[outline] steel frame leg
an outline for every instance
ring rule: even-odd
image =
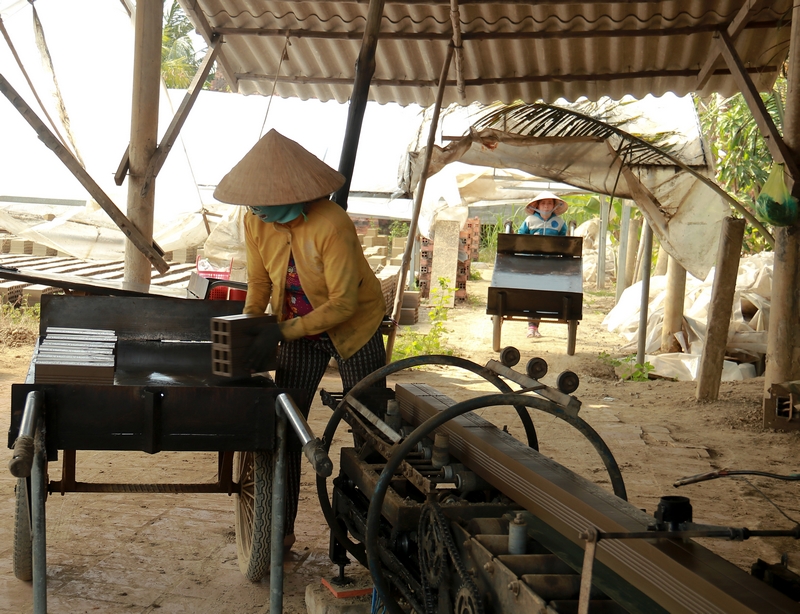
[[[32,521],[31,525],[32,539],[33,614],[47,614],[46,544],[46,530],[45,501],[47,484],[46,459],[46,453],[40,421],[36,429],[34,458],[31,470],[31,493]]]
[[[276,423],[277,457],[274,465],[272,507],[271,546],[270,577],[270,614],[283,614],[283,585],[284,575],[283,571],[285,519],[286,465],[287,431],[287,419],[283,412],[278,411]]]

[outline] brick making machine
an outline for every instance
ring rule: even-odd
[[[340,566],[340,580],[351,557],[370,569],[376,589],[373,612],[434,614],[480,614],[521,612],[543,614],[755,613],[774,614],[800,611],[797,576],[780,564],[753,576],[692,540],[703,536],[737,540],[753,537],[800,537],[800,526],[789,530],[756,530],[693,523],[691,502],[685,497],[663,497],[653,517],[628,503],[624,480],[610,449],[580,414],[581,402],[572,394],[580,384],[574,373],[562,373],[555,389],[539,382],[547,367],[541,359],[530,360],[524,373],[514,369],[520,354],[506,350],[502,362],[492,360],[484,366],[451,356],[416,357],[393,363],[362,381],[344,396],[323,391],[323,400],[334,410],[322,441],[330,442],[343,420],[352,432],[355,445],[342,449],[337,476],[330,487],[324,477],[317,480],[320,504],[332,531],[330,559]],[[603,489],[539,453],[532,413],[563,421],[592,445],[606,469],[613,492]],[[426,385],[398,383],[391,389],[370,386],[397,371],[425,364],[447,365],[471,371],[497,387],[497,392],[457,402]],[[527,441],[519,441],[473,411],[513,405],[522,420]]]

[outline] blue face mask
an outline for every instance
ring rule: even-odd
[[[280,223],[286,223],[292,221],[302,214],[305,203],[295,203],[297,204],[253,207],[248,207],[254,215],[256,215],[262,222],[269,223],[275,222]]]

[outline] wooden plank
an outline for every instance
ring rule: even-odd
[[[198,96],[214,62],[218,55],[221,48],[221,39],[217,38],[212,42],[183,99],[154,154],[149,163],[142,188],[142,197],[148,191],[153,180],[159,173],[178,136],[183,125]]]
[[[766,0],[746,0],[745,2],[727,28],[727,33],[731,40],[735,41],[751,20],[766,4]],[[712,49],[711,53],[707,59],[699,74],[695,90],[699,91],[704,87],[714,71],[718,67],[720,56],[719,50]]]
[[[205,40],[209,46],[216,40],[219,35],[214,32],[212,27],[207,20],[204,14],[195,1],[191,0],[179,0],[179,3],[188,17],[196,27],[198,32]],[[235,73],[225,55],[221,53],[217,59],[218,65],[227,83],[233,92],[238,92],[238,79]],[[225,41],[220,38],[222,44]]]
[[[39,138],[62,162],[106,212],[123,233],[150,262],[156,269],[162,273],[170,268],[163,258],[163,251],[154,241],[150,242],[145,237],[138,229],[119,209],[74,157],[70,151],[65,148],[14,89],[6,79],[0,73],[0,90],[36,132]]]
[[[735,49],[731,40],[727,33],[722,32],[717,40],[717,44],[750,110],[775,162],[783,163],[787,172],[787,186],[792,189],[794,181],[800,179],[800,175],[796,161],[770,116],[754,84]]]
[[[721,232],[716,268],[708,312],[708,325],[697,377],[696,398],[700,401],[715,401],[718,396],[730,324],[742,243],[746,222],[739,218],[725,218]]]

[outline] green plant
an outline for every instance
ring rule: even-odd
[[[622,358],[615,358],[606,352],[599,352],[598,359],[603,363],[619,369],[618,373],[620,373],[622,379],[627,379],[633,381],[648,381],[650,372],[654,371],[654,367],[649,361],[642,364],[636,362],[636,356],[632,355]]]
[[[40,307],[39,303],[29,306],[24,300],[23,303],[17,306],[7,303],[0,305],[0,344],[10,347],[18,347],[35,343],[38,336],[39,327]]]
[[[471,269],[470,271],[469,278],[470,281],[481,281],[484,279],[483,278],[479,270],[475,269]]]
[[[422,355],[441,354],[451,355],[454,351],[446,346],[446,335],[449,331],[444,324],[447,320],[449,308],[447,306],[454,290],[449,287],[449,280],[445,278],[439,278],[439,291],[431,294],[436,304],[431,306],[428,313],[431,326],[427,333],[423,334],[416,331],[409,327],[405,327],[398,332],[392,354],[392,360],[394,361],[409,357]]]

